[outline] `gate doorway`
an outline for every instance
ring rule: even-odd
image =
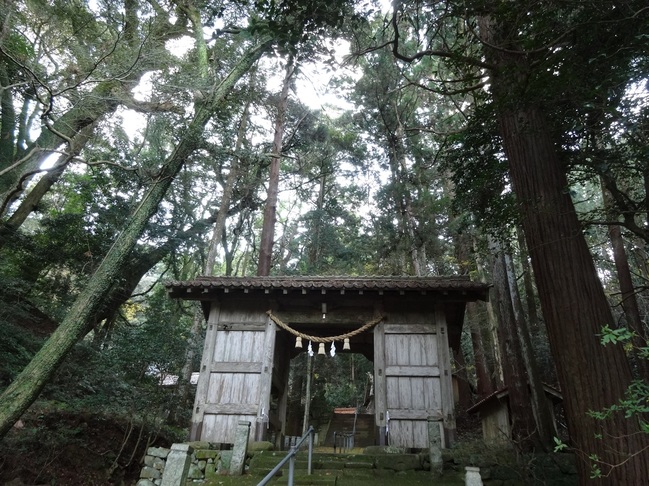
[[[312,426],[318,431],[316,445],[327,448],[358,448],[376,444],[374,409],[373,362],[353,350],[343,352],[337,344],[335,356],[331,357],[329,346],[325,355],[319,355],[317,351],[318,347],[314,345],[314,354],[310,358],[306,350],[298,354],[291,360],[289,379],[288,414],[287,413],[285,446],[303,435],[305,427]]]
[[[375,419],[377,443],[412,448],[428,448],[428,420],[438,421],[447,447],[456,437],[452,387],[451,351],[458,350],[465,302],[487,299],[488,285],[459,277],[443,278],[374,277],[352,278],[296,277],[205,277],[189,282],[173,282],[166,285],[171,297],[201,301],[207,321],[207,330],[192,418],[191,439],[220,443],[232,443],[238,421],[253,423],[252,439],[267,440],[272,436],[281,441],[286,432],[289,363],[292,356],[301,350],[294,345],[299,334],[317,338],[349,335],[349,347],[374,361]],[[345,341],[342,337],[336,346],[341,351]]]

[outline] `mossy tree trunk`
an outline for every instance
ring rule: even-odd
[[[36,399],[75,343],[85,335],[94,315],[102,308],[103,300],[129,260],[129,256],[150,219],[156,212],[174,178],[194,150],[199,146],[205,126],[214,113],[220,101],[227,95],[237,82],[252,66],[270,46],[270,41],[264,41],[246,52],[223,80],[213,90],[209,99],[195,105],[195,115],[187,127],[179,143],[164,163],[156,179],[134,210],[124,229],[116,239],[113,245],[72,306],[61,324],[30,362],[0,397],[0,437],[4,436],[14,423]]]

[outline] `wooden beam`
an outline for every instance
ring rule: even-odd
[[[442,415],[436,410],[420,410],[398,409],[390,409],[390,420],[426,420],[430,417],[432,417],[436,420],[442,420]]]
[[[227,331],[264,331],[265,327],[265,323],[247,322],[219,322],[218,326],[218,330]]]
[[[230,415],[250,415],[257,416],[257,404],[226,403],[223,404],[207,403],[204,407],[205,414]]]
[[[218,362],[213,364],[211,370],[212,373],[262,373],[262,362]]]
[[[435,326],[431,324],[385,324],[385,334],[434,334],[438,331]]]
[[[379,323],[374,329],[374,375],[375,397],[375,405],[376,409],[375,414],[376,425],[380,427],[385,427],[386,423],[386,397],[385,358],[384,323]]]
[[[419,377],[440,377],[440,371],[438,366],[413,366],[393,365],[391,366],[386,366],[385,371],[385,376],[396,376]]]

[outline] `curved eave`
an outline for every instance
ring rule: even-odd
[[[321,293],[380,295],[393,294],[428,295],[466,302],[488,299],[489,284],[475,282],[463,277],[200,277],[190,281],[166,282],[166,286],[170,297],[193,300],[212,300],[228,294],[287,294],[297,292],[301,294]]]

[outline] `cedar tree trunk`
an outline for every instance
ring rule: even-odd
[[[581,485],[593,484],[590,478],[594,468],[599,468],[603,477],[594,484],[619,485],[643,484],[649,476],[649,436],[641,431],[636,417],[626,419],[619,413],[605,420],[594,419],[588,412],[604,410],[623,398],[632,378],[631,370],[622,346],[602,346],[599,335],[604,325],[614,326],[613,317],[568,190],[568,181],[542,108],[530,100],[532,94],[527,92],[528,77],[532,71],[527,57],[520,54],[489,18],[482,17],[480,27],[485,43],[486,60],[495,66],[491,71],[491,87],[513,187],[520,209],[525,236],[537,285],[537,289],[562,392],[572,446],[578,455],[577,465]]]
[[[542,113],[538,108],[521,106],[513,109],[503,109],[498,115],[515,193],[521,209],[523,224],[542,309],[563,395],[572,444],[582,459],[578,461],[581,484],[588,484],[591,471],[588,455],[597,454],[603,474],[610,474],[598,484],[639,484],[640,479],[649,477],[649,459],[646,451],[640,452],[648,443],[646,434],[639,434],[638,421],[617,416],[609,420],[597,420],[588,415],[590,411],[600,411],[622,398],[633,377],[622,346],[603,346],[598,335],[604,325],[614,325],[611,312],[568,191],[568,183]],[[499,80],[494,77],[494,91]],[[628,458],[633,452],[639,455]]]

